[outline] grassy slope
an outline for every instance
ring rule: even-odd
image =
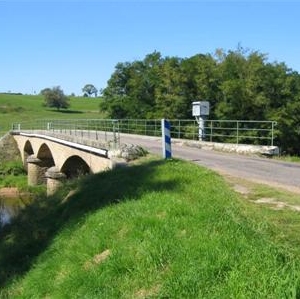
[[[43,106],[44,101],[42,96],[24,95],[16,95],[0,94],[0,133],[9,131],[13,122],[18,122],[31,121],[37,119],[54,119],[99,118],[103,116],[99,111],[99,107],[100,99],[98,98],[70,97],[70,108],[65,110],[58,111],[55,109],[50,109]]]
[[[25,226],[20,224],[0,243],[0,268],[3,287],[0,297],[21,298],[295,298],[300,289],[299,276],[299,241],[279,238],[285,229],[284,224],[288,217],[298,217],[295,212],[280,212],[264,208],[245,201],[230,189],[221,177],[210,171],[182,161],[165,161],[153,159],[131,167],[109,171],[85,178],[77,185],[77,192],[61,205],[53,205],[50,198],[33,212],[39,217]],[[271,223],[275,219],[280,223],[279,227]],[[11,270],[11,277],[4,276]]]

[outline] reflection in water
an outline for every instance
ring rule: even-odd
[[[9,224],[14,216],[16,216],[20,208],[20,200],[18,199],[14,199],[8,198],[10,199],[0,198],[0,227],[2,227],[5,225]]]
[[[7,211],[1,207],[0,210],[0,226],[3,227],[5,225],[10,223],[11,221],[11,217]]]

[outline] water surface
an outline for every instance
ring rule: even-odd
[[[8,198],[0,197],[0,228],[10,223],[11,223],[12,219],[18,214],[18,212],[22,206],[23,205],[21,200],[17,198]]]

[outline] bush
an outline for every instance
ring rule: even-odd
[[[0,163],[0,175],[5,175],[3,176],[9,175],[16,176],[26,174],[25,170],[21,161],[19,160],[15,160],[13,161],[6,162],[4,163]]]

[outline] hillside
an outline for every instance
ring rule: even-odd
[[[292,237],[299,229],[298,213],[291,211],[277,211],[257,205],[232,191],[222,177],[208,170],[186,162],[175,160],[166,161],[154,158],[137,161],[129,167],[117,169],[82,178],[67,185],[63,191],[55,197],[40,201],[33,207],[23,212],[13,227],[2,234],[0,246],[0,298],[281,298],[298,298],[300,287],[299,275],[300,261],[299,240]]]
[[[99,104],[101,100],[100,98],[72,97],[70,97],[70,109],[63,109],[59,111],[55,109],[51,109],[43,106],[44,100],[42,96],[38,95],[24,95],[4,94],[0,94],[0,136],[2,135],[11,129],[12,123],[16,122],[16,123],[41,119],[66,119],[89,118],[91,119],[104,117],[99,111]]]

